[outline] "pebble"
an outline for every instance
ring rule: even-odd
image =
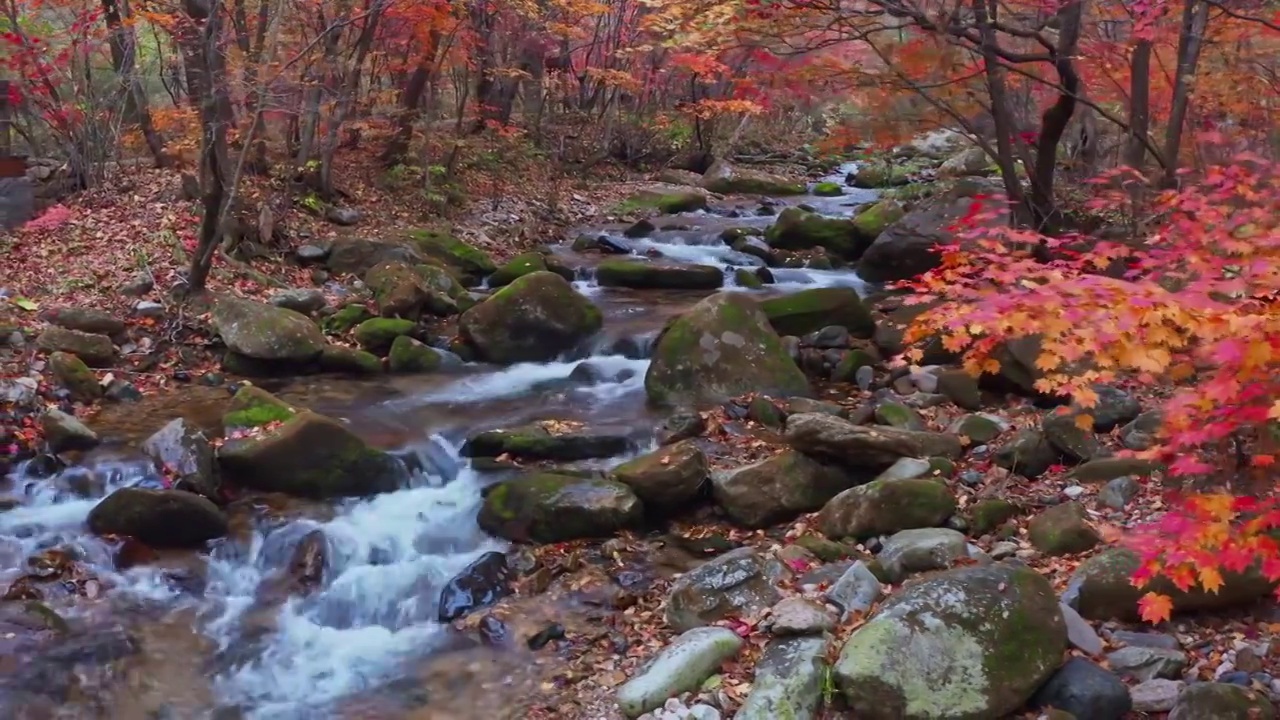
[[[1085,494],[1086,490],[1084,487],[1077,485],[1073,485],[1066,488],[1062,491],[1065,496],[1072,499],[1076,499]]]
[[[994,544],[991,549],[990,556],[996,560],[1002,560],[1014,556],[1020,547],[1016,543],[1008,541],[1002,541]]]
[[[1173,708],[1179,694],[1185,686],[1185,682],[1166,679],[1153,679],[1130,687],[1130,696],[1133,702],[1132,711],[1140,713],[1148,713],[1167,712]]]
[[[855,372],[855,382],[859,388],[864,392],[868,391],[874,378],[874,369],[865,365],[858,368]]]
[[[164,315],[165,309],[163,304],[155,301],[141,300],[135,304],[133,310],[136,316],[148,318],[156,318]]]
[[[1060,607],[1067,629],[1069,643],[1089,655],[1098,655],[1104,650],[1104,643],[1090,624],[1079,615],[1073,608],[1060,603]]]
[[[782,636],[819,634],[834,629],[835,619],[830,611],[824,606],[816,602],[800,597],[790,597],[782,600],[772,608],[771,632],[775,635]]]

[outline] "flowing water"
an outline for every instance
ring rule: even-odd
[[[450,647],[454,637],[436,620],[440,586],[480,555],[506,546],[478,530],[475,519],[483,487],[494,477],[472,470],[456,453],[467,432],[551,418],[585,421],[595,429],[629,433],[639,448],[651,447],[656,418],[645,409],[643,383],[651,342],[665,322],[705,293],[600,289],[591,277],[595,258],[562,249],[567,260],[582,267],[577,287],[605,311],[605,327],[592,346],[558,361],[497,368],[472,364],[436,375],[357,381],[307,377],[276,388],[286,399],[342,419],[373,444],[399,452],[413,472],[409,485],[393,493],[331,505],[259,502],[233,511],[233,534],[206,554],[173,553],[128,568],[122,550],[86,533],[83,521],[94,503],[117,487],[160,484],[150,462],[122,443],[94,450],[77,465],[57,471],[32,462],[8,478],[8,493],[21,504],[0,514],[0,588],[31,572],[28,558],[65,556],[92,570],[92,577],[62,578],[63,592],[43,592],[44,602],[69,622],[66,634],[4,632],[17,620],[0,614],[0,715],[5,717],[214,718],[296,719],[338,716],[345,700],[372,689],[393,687],[418,662]],[[659,231],[641,240],[624,239],[620,227],[593,228],[640,256],[725,267],[727,289],[734,291],[733,268],[760,266],[762,261],[730,250],[718,237],[727,226],[766,226],[773,221],[748,204],[734,218],[702,212],[661,218]],[[100,433],[135,442],[177,415],[210,426],[227,399],[226,389],[194,389],[168,406],[154,399],[99,419]],[[322,530],[327,556],[323,585],[307,596],[271,593],[301,539]],[[777,293],[811,286],[862,284],[851,271],[774,270],[777,284],[757,293]],[[843,198],[792,197],[826,214],[847,216],[849,205],[870,201],[875,195],[856,190]],[[586,385],[569,379],[582,361],[595,365],[603,381]],[[98,667],[132,655],[135,659],[106,673]]]

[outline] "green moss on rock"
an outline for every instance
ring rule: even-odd
[[[856,215],[852,221],[855,232],[869,245],[890,225],[905,216],[905,211],[901,204],[892,199],[880,201]]]
[[[870,313],[855,290],[847,287],[830,287],[805,290],[761,302],[760,307],[776,332],[780,335],[802,336],[828,326],[841,326],[847,328],[854,337],[868,338],[874,334],[875,324]]]
[[[489,278],[488,282],[489,286],[494,288],[506,286],[518,278],[533,272],[548,270],[545,259],[539,252],[529,252],[517,256],[496,270]]]
[[[838,197],[844,195],[843,187],[839,183],[828,181],[816,183],[812,191],[814,195],[822,197]]]
[[[935,527],[940,526],[956,509],[956,499],[944,484],[930,479],[878,480],[841,492],[823,507],[818,517],[818,528],[829,538],[855,537],[862,538],[880,534],[888,534],[907,529]]]
[[[586,430],[553,433],[537,424],[524,427],[483,431],[468,438],[460,452],[463,457],[496,457],[507,455],[520,459],[569,462],[588,459],[610,457],[627,451],[633,446],[626,436],[611,434],[597,434]]]
[[[419,373],[436,371],[440,366],[442,361],[441,355],[434,349],[410,337],[402,335],[393,340],[388,356],[388,365],[391,372],[396,373]]]
[[[490,490],[484,499],[477,521],[482,529],[496,536],[519,542],[553,543],[586,538],[606,537],[620,530],[638,525],[643,519],[643,504],[626,485],[612,480],[583,478],[547,473],[535,473],[504,482]]]
[[[781,212],[773,225],[766,230],[765,239],[771,247],[783,250],[804,250],[822,247],[841,256],[851,259],[857,259],[870,243],[859,235],[852,220],[827,217],[795,207],[789,207]]]
[[[372,318],[361,323],[355,330],[355,339],[363,348],[375,354],[384,355],[388,353],[396,338],[411,334],[417,325],[411,320],[394,318]]]
[[[614,208],[614,213],[620,215],[626,215],[647,210],[655,210],[667,214],[675,214],[693,212],[706,209],[708,201],[704,193],[692,191],[672,192],[641,191],[628,198]]]
[[[250,384],[245,384],[234,395],[222,419],[223,428],[228,431],[235,429],[256,428],[275,422],[284,422],[294,417],[297,411],[291,406],[265,390]]]
[[[363,304],[350,304],[343,307],[321,321],[321,327],[326,333],[338,335],[344,334],[374,316]]]
[[[497,269],[495,264],[488,254],[458,239],[449,232],[432,229],[420,229],[409,232],[409,238],[423,255],[441,262],[444,266],[456,272],[469,283],[477,283]]]
[[[975,536],[980,536],[988,534],[994,531],[1006,522],[1020,514],[1020,508],[1010,501],[998,498],[988,498],[976,502],[968,509],[968,522],[971,533]]]
[[[604,323],[601,311],[563,278],[549,271],[539,271],[520,277],[462,315],[459,324],[460,335],[482,360],[495,363],[540,362],[550,360],[594,335]]]
[[[337,345],[330,345],[325,348],[320,357],[319,364],[323,371],[356,375],[371,375],[382,374],[382,361],[375,355],[366,351]]]
[[[759,289],[763,288],[765,284],[754,270],[747,268],[737,268],[734,272],[734,281],[737,286],[752,289]]]

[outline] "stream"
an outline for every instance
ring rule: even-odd
[[[391,688],[455,644],[455,635],[437,620],[439,589],[485,551],[506,550],[506,544],[483,533],[474,522],[484,486],[496,478],[474,470],[457,453],[468,432],[552,418],[581,421],[598,430],[626,432],[641,449],[653,448],[658,416],[645,408],[644,381],[650,345],[665,322],[708,292],[601,288],[594,282],[592,266],[605,256],[573,252],[567,244],[554,250],[580,271],[575,287],[604,310],[604,329],[591,346],[557,362],[520,364],[503,368],[472,364],[434,374],[370,379],[301,378],[266,387],[287,400],[339,418],[374,445],[398,452],[413,472],[409,486],[377,497],[334,504],[258,501],[233,513],[233,533],[206,553],[165,553],[133,566],[123,550],[87,533],[84,518],[98,500],[123,485],[160,486],[153,464],[131,447],[175,416],[206,423],[218,416],[230,396],[226,388],[190,387],[99,418],[92,426],[105,438],[119,440],[89,452],[80,463],[57,471],[35,461],[19,467],[0,487],[18,506],[0,513],[0,589],[31,570],[28,559],[53,550],[93,570],[76,592],[46,593],[44,603],[64,618],[71,629],[51,640],[48,633],[12,631],[21,621],[0,613],[0,718],[218,719],[289,720],[330,717],[429,717],[391,711],[343,711],[353,698]],[[776,283],[758,291],[734,286],[734,268],[763,266],[762,260],[732,250],[718,237],[726,227],[766,227],[774,220],[753,200],[732,197],[711,211],[655,218],[659,230],[644,239],[626,239],[622,225],[588,228],[640,256],[661,257],[665,262],[711,264],[726,269],[725,290],[770,295],[813,286],[863,286],[853,271],[774,268]],[[264,601],[301,540],[320,529],[327,549],[323,585],[307,596]],[[851,206],[873,201],[876,192],[847,188],[844,197],[803,196],[767,201],[775,207],[803,203],[822,213],[847,217]],[[582,361],[594,364],[605,381],[580,385],[569,376]],[[494,717],[481,712],[478,696],[469,717]],[[841,183],[850,167],[842,167],[829,178]],[[441,681],[462,696],[457,678]]]

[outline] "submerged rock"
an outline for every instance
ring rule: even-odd
[[[440,592],[438,617],[440,621],[447,623],[481,608],[491,605],[511,593],[510,581],[513,575],[504,553],[491,551],[483,554],[450,580]]]

